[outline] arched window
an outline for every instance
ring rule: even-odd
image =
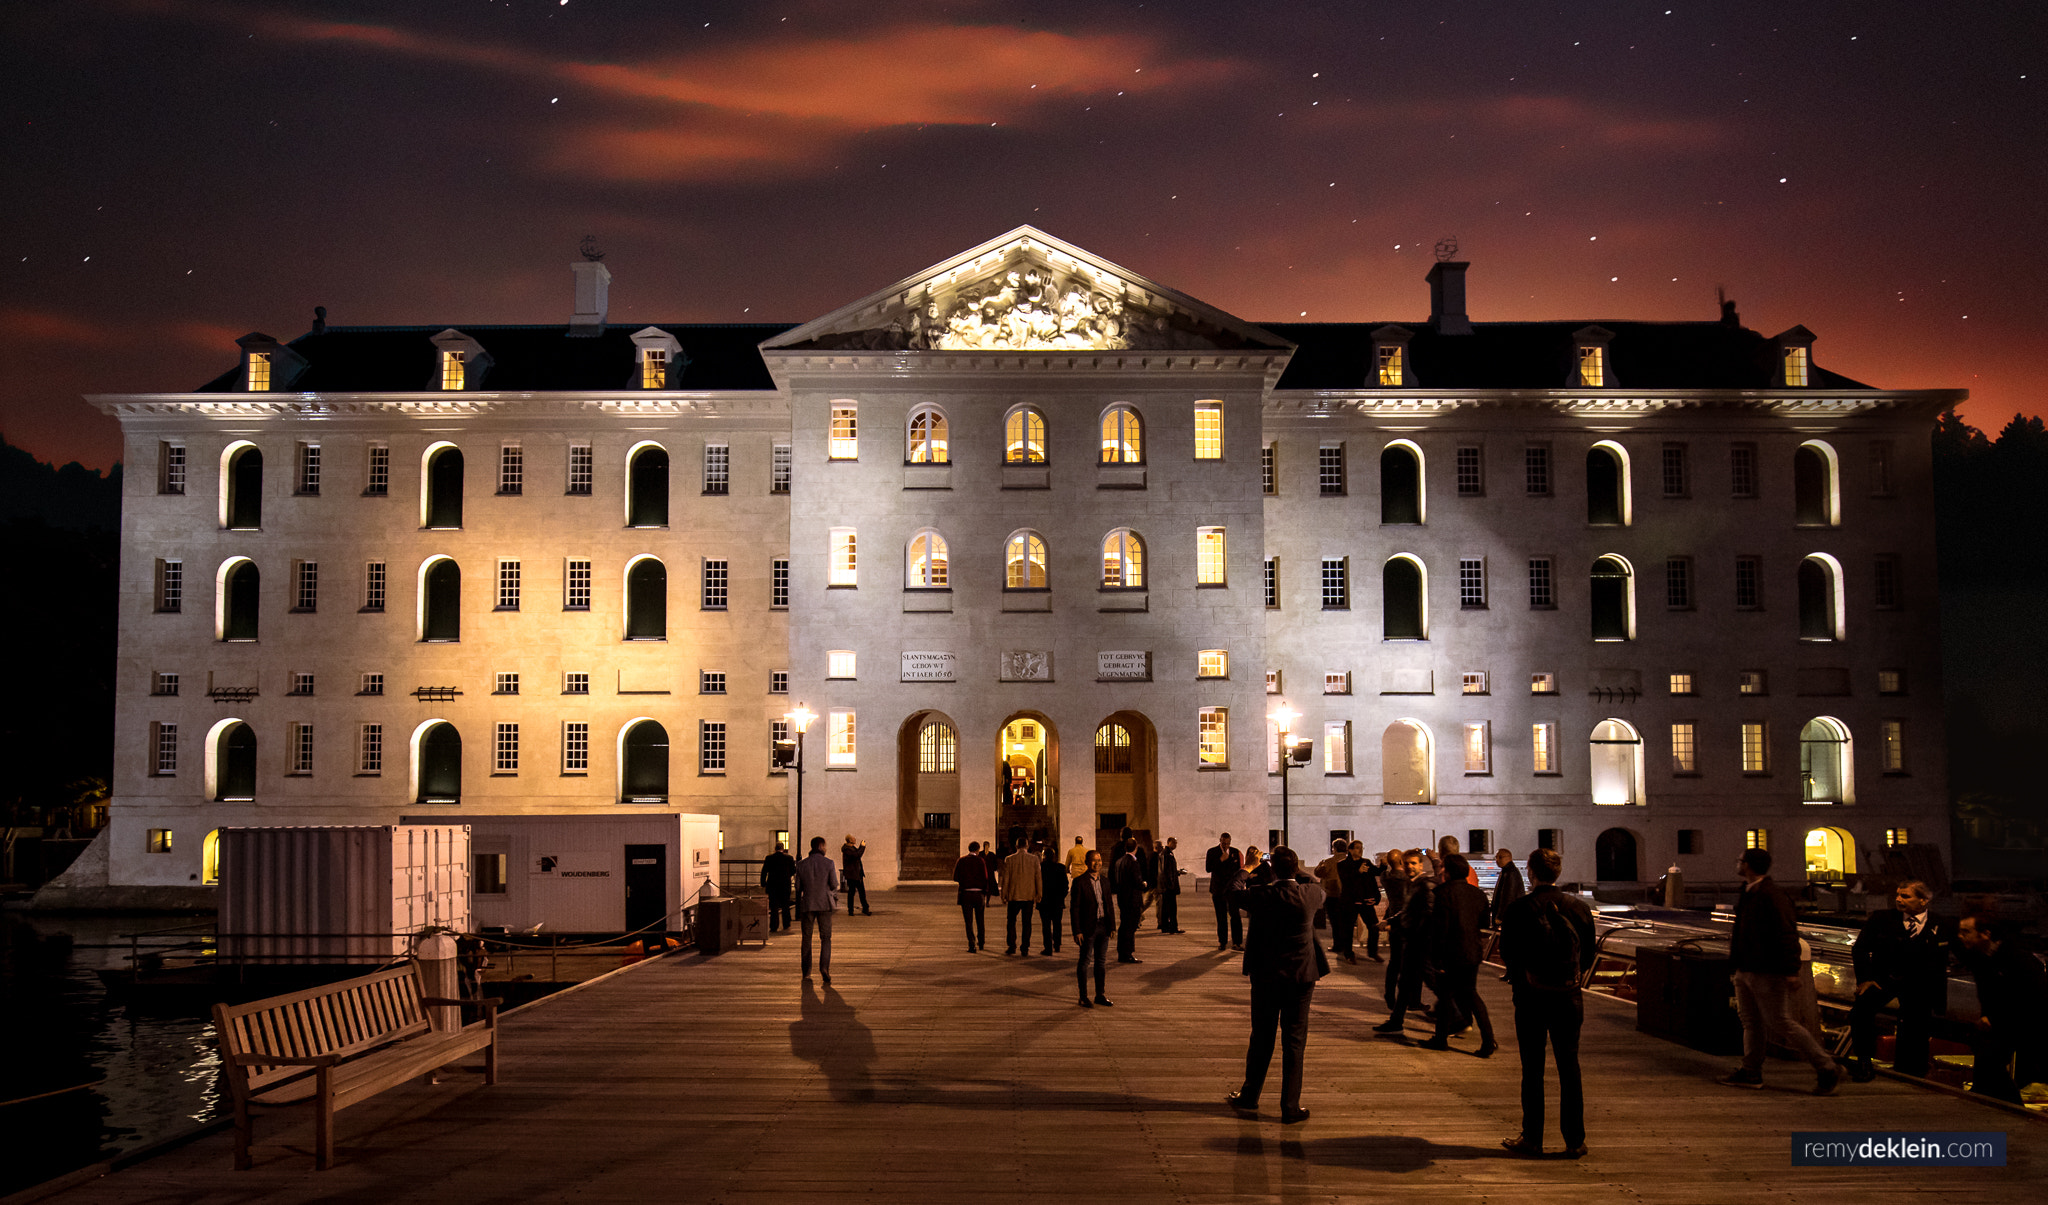
[[[666,527],[669,522],[669,457],[666,450],[657,445],[647,444],[635,449],[629,456],[628,477],[627,522],[628,527]]]
[[[922,406],[912,412],[909,422],[906,462],[944,464],[950,461],[947,419],[943,411],[934,406]]]
[[[949,559],[947,542],[939,533],[929,528],[920,531],[912,537],[908,549],[906,587],[912,589],[949,589]]]
[[[1624,721],[1609,718],[1596,725],[1591,735],[1589,761],[1590,787],[1593,803],[1601,805],[1631,805],[1642,801],[1643,770],[1642,741],[1636,730]]]
[[[1423,470],[1420,449],[1407,440],[1397,440],[1383,448],[1380,460],[1382,524],[1419,524],[1424,521]]]
[[[1634,607],[1632,568],[1623,558],[1609,555],[1596,558],[1591,570],[1591,636],[1596,641],[1626,641],[1633,639]]]
[[[666,640],[666,567],[659,559],[649,556],[636,559],[629,567],[626,576],[626,623],[625,640]]]
[[[957,773],[957,736],[952,727],[939,721],[932,721],[921,727],[918,738],[919,764],[919,773]]]
[[[1393,722],[1385,729],[1382,740],[1383,802],[1390,804],[1434,804],[1432,742],[1429,730],[1417,721],[1404,719]]]
[[[1042,537],[1034,531],[1025,530],[1013,534],[1006,543],[1004,556],[1006,568],[1005,588],[1012,590],[1048,588],[1047,560],[1046,547]]]
[[[443,443],[430,448],[426,455],[424,478],[426,487],[423,502],[423,526],[432,529],[460,529],[463,523],[464,459],[460,449],[451,444]]]
[[[1131,733],[1122,725],[1115,723],[1104,723],[1095,733],[1095,772],[1099,774],[1128,774],[1133,772]]]
[[[259,448],[247,442],[234,443],[224,452],[222,466],[222,526],[231,529],[257,529],[261,526],[263,459]]]
[[[429,720],[417,730],[414,739],[414,769],[416,784],[416,802],[423,804],[459,804],[462,791],[461,739],[454,725],[440,720]]]
[[[1850,755],[1852,744],[1849,730],[1839,721],[1830,717],[1816,717],[1804,726],[1800,735],[1800,769],[1802,801],[1813,804],[1853,804],[1852,761]]]
[[[431,558],[423,567],[421,572],[420,639],[426,642],[454,642],[460,640],[460,596],[461,576],[458,564],[448,557]]]
[[[1145,585],[1145,557],[1142,539],[1134,531],[1121,528],[1113,531],[1105,538],[1102,549],[1103,569],[1101,585],[1103,589],[1143,589]]]
[[[253,562],[245,558],[232,558],[223,565],[217,585],[219,604],[218,628],[220,639],[228,641],[253,641],[258,639],[260,591],[260,571]]]
[[[1587,519],[1588,524],[1626,526],[1631,522],[1629,466],[1625,450],[1610,441],[1602,441],[1589,448],[1586,459]]]
[[[1005,419],[1005,464],[1038,464],[1046,462],[1046,424],[1043,414],[1034,407],[1020,406],[1010,410]]]
[[[221,830],[217,828],[208,832],[203,840],[201,880],[202,884],[211,885],[218,884],[220,879],[220,860]]]
[[[214,784],[213,799],[217,801],[248,801],[254,798],[257,778],[256,763],[258,745],[255,733],[247,723],[237,720],[227,720],[216,726],[212,751]]]
[[[664,726],[650,718],[631,722],[621,737],[621,800],[630,803],[666,803],[669,793],[669,739]]]
[[[1842,595],[1839,563],[1826,554],[1815,554],[1802,559],[1797,573],[1800,638],[1807,641],[1835,641],[1844,639]]]
[[[1421,563],[1412,557],[1403,555],[1390,558],[1383,567],[1383,638],[1387,640],[1427,640],[1426,619],[1426,579]]]
[[[1101,425],[1101,449],[1100,464],[1143,464],[1142,424],[1136,409],[1126,405],[1117,405],[1104,412]]]
[[[1831,445],[1815,440],[1801,445],[1794,453],[1795,522],[1800,525],[1833,526],[1839,523],[1838,459]]]
[[[1595,879],[1601,882],[1637,882],[1641,878],[1636,836],[1627,829],[1617,827],[1602,831],[1595,839]]]

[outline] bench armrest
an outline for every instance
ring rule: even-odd
[[[459,998],[421,997],[420,1004],[429,1007],[453,1007],[477,1005],[493,1009],[503,1004],[503,998]]]
[[[312,1056],[292,1056],[257,1053],[238,1053],[230,1055],[228,1062],[238,1066],[295,1066],[316,1067],[337,1065],[341,1060],[340,1056],[332,1054]]]

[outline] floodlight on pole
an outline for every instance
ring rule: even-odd
[[[1281,832],[1281,844],[1291,846],[1288,775],[1293,762],[1293,749],[1288,738],[1294,721],[1300,717],[1300,713],[1281,700],[1278,706],[1268,717],[1276,724],[1279,768],[1282,781],[1283,822]]]
[[[795,818],[796,827],[794,839],[791,843],[791,854],[800,858],[808,853],[808,845],[804,844],[802,820],[803,812],[804,737],[808,727],[819,717],[800,700],[796,707],[785,715],[785,720],[793,727],[795,735],[795,768],[797,784]]]

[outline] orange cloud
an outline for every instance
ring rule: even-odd
[[[72,346],[104,345],[108,340],[108,332],[103,328],[83,320],[60,314],[17,307],[0,309],[0,339],[45,345]]]

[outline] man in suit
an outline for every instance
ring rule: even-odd
[[[1427,1049],[1448,1050],[1453,1018],[1471,1017],[1479,1026],[1481,1043],[1475,1055],[1487,1059],[1498,1049],[1487,1008],[1477,989],[1477,972],[1483,960],[1488,902],[1484,893],[1468,881],[1469,862],[1463,855],[1452,853],[1444,857],[1445,883],[1438,888],[1430,923],[1430,945],[1432,961],[1437,970],[1439,998],[1452,1007],[1437,1007],[1435,1035],[1421,1044]]]
[[[1733,1087],[1762,1088],[1762,1071],[1772,1034],[1815,1068],[1815,1095],[1830,1095],[1840,1083],[1842,1070],[1795,1013],[1795,978],[1802,970],[1795,914],[1791,901],[1770,879],[1771,856],[1766,849],[1745,849],[1736,869],[1746,885],[1737,904],[1730,949],[1737,1009],[1742,1024],[1744,1049],[1742,1066],[1719,1081]]]
[[[1299,858],[1289,847],[1276,847],[1254,879],[1233,893],[1233,903],[1252,919],[1242,968],[1251,985],[1252,1034],[1247,1052],[1243,1086],[1226,1096],[1226,1103],[1240,1110],[1256,1111],[1277,1041],[1282,1051],[1281,1121],[1288,1125],[1307,1120],[1310,1114],[1300,1103],[1311,1000],[1315,983],[1330,967],[1313,927],[1313,917],[1324,902],[1324,890],[1302,873]]]
[[[1361,921],[1366,925],[1369,960],[1382,961],[1379,951],[1380,927],[1377,906],[1381,896],[1382,871],[1379,866],[1366,858],[1363,842],[1355,840],[1349,844],[1347,860],[1339,865],[1339,880],[1346,909],[1356,921]],[[1349,961],[1356,962],[1349,933],[1355,930],[1355,922],[1344,941]]]
[[[1501,1144],[1514,1155],[1540,1157],[1544,1127],[1544,1064],[1546,1043],[1554,1053],[1559,1079],[1560,1123],[1568,1159],[1586,1155],[1582,1080],[1578,1054],[1583,1017],[1581,982],[1595,960],[1595,935],[1591,909],[1582,899],[1556,889],[1562,857],[1548,848],[1536,850],[1527,861],[1532,891],[1508,907],[1502,915],[1500,950],[1512,986],[1515,1028],[1521,1064],[1522,1131]]]
[[[1028,958],[1033,914],[1042,892],[1042,860],[1039,855],[1030,851],[1026,843],[1020,841],[1015,851],[1003,860],[1000,878],[1000,890],[1007,907],[1007,938],[1006,955],[1020,953]]]
[[[1491,927],[1498,929],[1506,909],[1526,893],[1522,876],[1515,864],[1510,850],[1503,848],[1496,851],[1496,861],[1499,871],[1490,905],[1489,916]]]
[[[1110,936],[1117,924],[1116,905],[1111,889],[1101,873],[1102,858],[1099,852],[1087,851],[1084,874],[1072,882],[1070,896],[1070,924],[1079,952],[1076,971],[1080,1007],[1112,1006],[1106,995],[1106,969]],[[1087,989],[1092,960],[1095,989],[1092,1003]]]
[[[1175,935],[1181,932],[1178,926],[1178,898],[1181,892],[1177,878],[1187,873],[1177,865],[1177,838],[1168,837],[1158,853],[1156,871],[1158,925],[1161,932]]]
[[[1409,850],[1403,856],[1406,885],[1402,910],[1398,918],[1391,918],[1389,983],[1391,1016],[1375,1028],[1376,1032],[1394,1034],[1402,1032],[1407,1010],[1420,1008],[1422,987],[1429,965],[1429,922],[1434,910],[1436,886],[1425,852],[1419,848]]]
[[[1038,905],[1042,929],[1041,953],[1048,956],[1058,952],[1062,947],[1064,916],[1071,880],[1066,867],[1054,843],[1048,842],[1041,865],[1041,893]]]
[[[1134,838],[1127,836],[1120,841],[1121,850],[1112,872],[1112,881],[1118,911],[1117,946],[1117,960],[1121,963],[1136,964],[1142,961],[1135,956],[1135,936],[1145,907],[1146,877],[1143,855]]]
[[[826,852],[826,839],[821,836],[812,838],[809,855],[796,867],[799,886],[798,910],[801,928],[801,967],[803,978],[808,979],[811,973],[813,928],[819,933],[818,970],[825,984],[831,982],[830,970],[832,918],[836,912],[836,894],[839,888],[837,868]]]
[[[1958,941],[1963,951],[1963,960],[1975,979],[1980,1013],[1972,1040],[1974,1066],[1971,1090],[2015,1104],[2022,1103],[2021,1087],[2048,1074],[2042,1063],[2041,1013],[2048,1008],[2048,975],[2039,959],[2016,940],[2017,926],[2008,920],[1986,915],[1965,916],[1958,926]]]
[[[1954,926],[1930,915],[1931,891],[1923,881],[1908,880],[1897,885],[1892,908],[1870,914],[1851,948],[1857,984],[1850,1020],[1854,1058],[1848,1074],[1855,1083],[1869,1082],[1876,1075],[1871,1060],[1877,1046],[1877,1015],[1887,1004],[1897,1000],[1895,1069],[1905,1074],[1923,1077],[1929,1072],[1930,1016],[1946,1010],[1947,964]]]
[[[769,900],[771,915],[770,933],[793,927],[793,898],[796,876],[796,860],[788,853],[786,845],[778,842],[773,853],[763,860],[760,882]]]
[[[953,878],[958,886],[956,901],[961,909],[970,954],[985,947],[985,899],[996,884],[979,842],[969,842],[969,852],[956,862]]]
[[[1235,888],[1243,866],[1242,854],[1231,846],[1231,835],[1226,832],[1220,835],[1218,844],[1207,851],[1205,866],[1210,879],[1210,891],[1215,912],[1219,950],[1228,947],[1243,948],[1242,917],[1230,906],[1230,894]]]

